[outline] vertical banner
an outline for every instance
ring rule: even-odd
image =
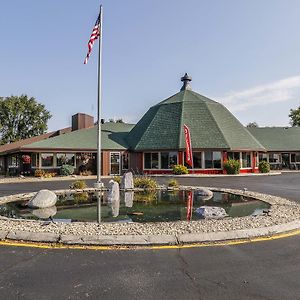
[[[185,162],[193,168],[193,158],[191,142],[190,130],[189,130],[188,126],[184,124],[183,127],[184,127],[184,131],[186,143],[186,157]]]
[[[192,192],[194,191],[188,191],[187,207],[187,215],[186,217],[187,221],[191,221],[192,217],[193,200],[194,193]]]

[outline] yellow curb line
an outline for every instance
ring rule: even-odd
[[[64,249],[87,250],[98,250],[102,251],[113,250],[152,250],[175,249],[181,249],[196,248],[205,247],[226,246],[237,245],[249,243],[268,241],[281,239],[290,237],[295,236],[300,234],[300,230],[296,230],[287,233],[279,234],[271,236],[252,238],[248,239],[234,240],[218,242],[208,242],[188,244],[176,245],[145,246],[130,246],[132,245],[124,246],[109,246],[75,245],[53,244],[40,243],[28,242],[14,242],[10,240],[0,241],[0,246],[7,246],[24,247],[46,249]]]

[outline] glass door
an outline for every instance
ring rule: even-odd
[[[111,152],[110,155],[110,175],[120,175],[120,152]]]

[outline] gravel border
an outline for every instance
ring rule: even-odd
[[[153,223],[93,223],[89,222],[59,223],[52,223],[43,221],[12,219],[0,217],[0,240],[15,240],[69,244],[88,245],[174,245],[187,243],[210,242],[240,239],[246,239],[263,236],[268,236],[289,231],[295,230],[300,228],[300,205],[287,199],[269,195],[248,191],[207,187],[213,191],[228,192],[251,197],[272,204],[269,213],[262,216],[251,216],[236,218],[228,218],[220,220],[202,220],[189,222],[185,221]],[[22,194],[0,197],[0,204],[2,204],[26,198],[32,197],[35,193]],[[201,187],[195,187],[185,186],[180,189],[196,190]],[[90,187],[89,189],[75,190],[79,192],[86,191],[97,191]],[[61,194],[71,191],[69,190],[59,190],[54,192]]]

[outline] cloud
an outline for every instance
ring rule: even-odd
[[[300,76],[294,76],[267,84],[263,85],[256,86],[245,90],[239,91],[233,91],[222,97],[215,97],[222,103],[227,106],[230,110],[234,112],[247,110],[247,109],[252,107],[281,102],[285,102],[293,100],[297,97],[300,98]]]

